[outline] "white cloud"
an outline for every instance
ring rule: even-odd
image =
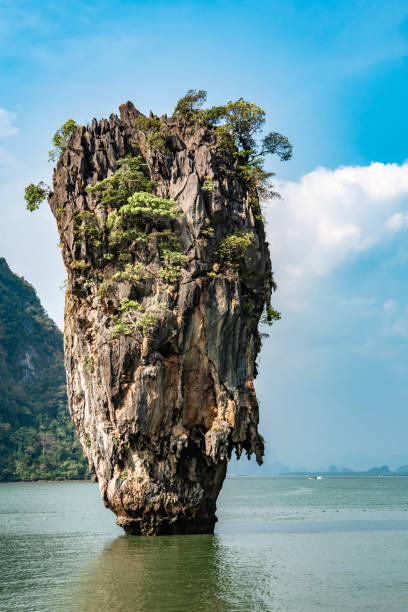
[[[393,232],[397,232],[408,228],[408,212],[397,212],[387,219],[386,225],[389,230]]]
[[[392,325],[390,329],[390,333],[393,335],[399,336],[400,337],[406,339],[408,338],[408,320],[405,318],[400,317],[402,318],[397,319]]]
[[[391,314],[393,314],[395,311],[397,307],[397,305],[395,301],[391,299],[388,300],[383,303],[383,308],[384,312]]]
[[[17,173],[19,165],[14,155],[8,151],[2,143],[0,150],[0,182],[1,180],[0,190],[3,191],[5,183],[10,182]],[[17,118],[17,115],[2,108],[0,108],[0,140],[16,134],[18,133],[18,129],[13,125],[13,121]]]
[[[270,243],[273,262],[280,288],[291,285],[327,274],[348,258],[371,248],[381,242],[393,238],[396,232],[408,228],[408,162],[401,165],[374,162],[365,167],[341,167],[335,170],[319,168],[303,176],[299,182],[281,181],[276,185],[284,199],[272,201],[267,207],[266,215],[268,220],[267,232]]]
[[[0,138],[4,138],[18,133],[18,129],[13,124],[17,117],[17,115],[6,110],[0,107]]]

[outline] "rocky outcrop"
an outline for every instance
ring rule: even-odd
[[[258,406],[253,385],[260,342],[257,326],[265,304],[269,302],[272,282],[270,261],[261,218],[255,215],[248,193],[238,177],[233,155],[220,147],[214,131],[182,119],[144,118],[129,102],[120,108],[120,118],[115,115],[76,130],[55,171],[49,202],[58,224],[64,261],[68,274],[65,320],[65,355],[70,411],[93,474],[98,480],[104,504],[117,514],[117,522],[129,534],[196,533],[213,532],[217,497],[223,482],[231,452],[253,454],[261,464],[264,444],[258,433]],[[150,179],[156,183],[156,196],[176,201],[180,214],[156,225],[145,219],[137,232],[113,236],[112,212],[116,205],[101,200],[101,192],[85,190],[118,170],[118,161],[129,155],[144,160]],[[172,269],[168,254],[160,241],[164,238],[178,241],[182,252]],[[244,243],[235,247],[235,238]]]

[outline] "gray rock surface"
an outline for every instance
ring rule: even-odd
[[[233,156],[219,151],[213,131],[175,119],[161,119],[166,141],[166,153],[153,149],[145,133],[135,128],[135,120],[140,114],[129,101],[120,107],[120,118],[115,115],[76,130],[55,171],[49,203],[58,223],[63,258],[68,274],[65,320],[65,354],[70,412],[94,476],[98,481],[103,501],[117,516],[117,522],[130,534],[192,533],[213,532],[217,497],[223,482],[231,452],[254,454],[261,464],[264,440],[258,434],[258,407],[253,383],[260,344],[257,321],[270,297],[272,281],[270,260],[261,219],[255,219],[248,195],[239,180]],[[143,257],[149,277],[141,282],[118,281],[103,300],[99,294],[99,284],[125,268],[125,262],[103,259],[104,245],[95,246],[85,235],[79,241],[75,232],[76,213],[89,210],[103,234],[108,212],[100,203],[98,195],[83,190],[115,172],[118,159],[128,154],[143,156],[161,197],[175,199],[183,215],[168,226],[179,237],[188,260],[177,283],[167,284],[158,274],[160,259],[153,239]],[[157,313],[154,328],[145,338],[136,328],[133,334],[112,337],[112,321],[121,298],[138,299],[146,311]],[[223,270],[217,262],[217,249],[224,236],[238,231],[253,232],[253,242],[236,270]],[[142,260],[136,244],[127,253],[133,264]],[[213,191],[201,189],[207,179],[213,180]],[[86,263],[80,270],[74,264],[79,260]]]

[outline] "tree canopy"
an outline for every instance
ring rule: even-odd
[[[49,161],[56,161],[60,156],[67,148],[69,140],[75,128],[80,126],[78,126],[74,119],[68,119],[54,134],[52,141],[53,147],[48,153],[48,157]]]
[[[32,183],[25,188],[25,193],[24,198],[26,201],[26,206],[28,210],[33,211],[37,210],[42,202],[44,201],[50,192],[50,187],[46,185],[41,181],[36,185]]]
[[[252,195],[264,199],[278,196],[268,180],[275,173],[264,171],[265,155],[277,155],[281,161],[288,161],[292,156],[293,148],[287,137],[277,132],[271,132],[260,139],[259,134],[266,120],[265,110],[253,103],[240,98],[235,101],[230,101],[223,106],[214,106],[207,109],[203,108],[207,97],[207,91],[190,89],[183,98],[178,101],[173,116],[174,118],[183,117],[190,121],[201,123],[216,131],[223,148],[228,149],[236,158],[239,173]]]

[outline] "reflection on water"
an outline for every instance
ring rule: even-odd
[[[97,559],[87,565],[70,595],[73,609],[82,611],[121,610],[171,611],[178,612],[182,610],[199,611],[261,610],[266,608],[268,582],[264,572],[254,573],[236,570],[242,560],[231,558],[231,548],[224,547],[217,536],[201,535],[152,538],[121,536],[106,547]]]

